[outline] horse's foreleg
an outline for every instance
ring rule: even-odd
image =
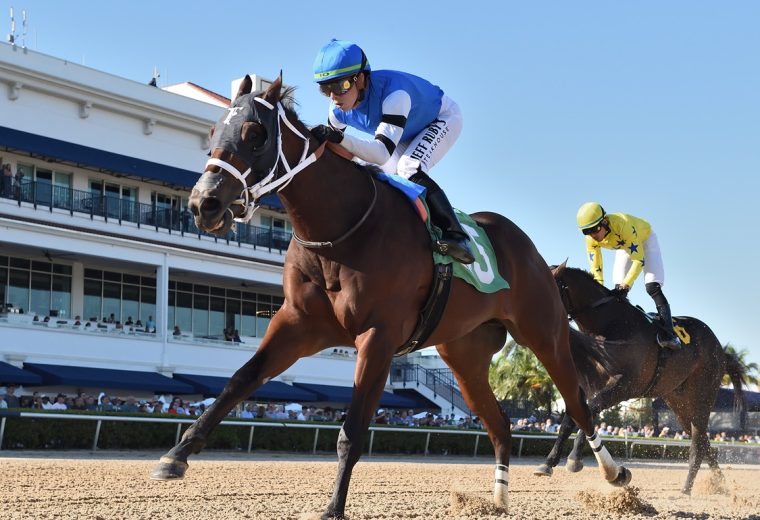
[[[551,476],[553,472],[553,468],[557,466],[561,456],[562,448],[565,442],[569,437],[576,424],[568,414],[565,414],[559,428],[558,435],[552,448],[544,462],[534,470],[534,475],[541,476]]]
[[[575,438],[570,452],[568,455],[566,463],[566,470],[573,473],[581,471],[584,468],[582,451],[586,438],[584,432],[579,429]]]
[[[508,488],[511,439],[510,421],[501,408],[489,384],[488,371],[492,356],[504,343],[505,333],[503,329],[487,325],[483,325],[461,339],[437,346],[439,354],[452,370],[458,382],[464,398],[472,413],[480,418],[486,429],[495,453],[494,504],[508,511]]]
[[[388,376],[394,351],[374,328],[357,339],[357,358],[352,399],[344,424],[339,433],[337,444],[338,470],[331,500],[322,518],[343,518],[352,470],[362,454],[364,436],[372,419],[373,419]]]
[[[301,357],[309,355],[319,348],[314,346],[315,340],[311,338],[305,338],[295,327],[287,326],[286,313],[281,310],[271,322],[266,335],[255,355],[233,375],[219,396],[185,432],[180,442],[162,457],[151,474],[151,479],[158,480],[182,479],[188,466],[187,460],[190,455],[201,451],[209,434],[228,414],[232,408],[252,394],[254,390],[285,370]]]

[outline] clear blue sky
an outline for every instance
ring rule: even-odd
[[[17,21],[24,7],[30,19],[26,45],[35,50],[140,82],[149,82],[154,65],[161,71],[160,86],[188,80],[229,97],[230,81],[249,72],[272,78],[282,69],[286,83],[297,86],[301,118],[310,125],[324,122],[327,105],[311,82],[311,66],[317,50],[332,37],[354,40],[363,47],[374,69],[390,68],[415,73],[440,85],[462,107],[465,128],[456,146],[432,172],[456,206],[466,211],[490,210],[507,215],[530,235],[549,264],[569,259],[569,265],[587,268],[582,237],[573,223],[577,207],[588,200],[600,201],[610,212],[625,212],[648,219],[659,236],[667,275],[665,291],[675,314],[698,317],[712,327],[721,342],[750,350],[749,360],[760,363],[760,343],[756,326],[760,321],[760,240],[757,236],[760,184],[760,3],[748,1],[528,2],[306,2],[82,1],[0,0],[2,34],[9,30],[8,7],[15,7]],[[655,310],[639,278],[630,296],[634,303]],[[606,279],[611,280],[612,252],[605,255]]]

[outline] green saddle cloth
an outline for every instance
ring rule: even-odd
[[[453,275],[465,281],[474,287],[480,292],[487,293],[493,293],[499,290],[509,288],[509,284],[503,278],[498,271],[494,250],[487,235],[481,227],[467,214],[455,209],[455,213],[463,228],[470,238],[470,245],[476,261],[468,265],[461,264],[448,255],[442,255],[434,250],[433,259],[435,264],[453,264]],[[431,224],[430,218],[427,218],[426,225],[431,237],[435,242],[443,236],[441,230]]]

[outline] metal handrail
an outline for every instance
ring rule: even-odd
[[[436,396],[440,396],[452,403],[453,406],[471,415],[471,413],[457,384],[450,370],[446,369],[427,369],[417,364],[409,363],[394,363],[391,372],[391,382],[400,382],[405,383],[412,382],[429,388]]]
[[[185,207],[181,210],[156,204],[147,204],[129,200],[51,184],[46,182],[26,181],[20,185],[14,186],[10,192],[0,191],[0,197],[17,201],[19,207],[22,203],[31,203],[35,209],[47,209],[51,212],[55,209],[68,210],[71,216],[77,213],[89,215],[91,219],[102,217],[106,222],[114,221],[121,225],[126,222],[136,224],[138,228],[144,227],[153,228],[183,235],[206,236],[228,243],[247,244],[272,250],[285,251],[293,235],[286,231],[238,223],[235,230],[220,238],[204,232],[197,228],[190,212]]]

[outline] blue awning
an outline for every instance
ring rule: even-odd
[[[42,378],[38,375],[33,373],[16,367],[5,362],[0,362],[0,385],[10,384],[10,383],[34,386],[42,385]]]
[[[199,171],[191,171],[77,144],[9,128],[0,126],[0,146],[13,150],[26,152],[75,164],[141,178],[161,181],[174,186],[192,188],[200,175],[203,164],[199,164]],[[261,204],[280,209],[284,209],[280,199],[274,193],[261,198]]]
[[[43,385],[61,385],[83,387],[98,389],[108,388],[113,389],[152,391],[156,393],[185,394],[192,394],[196,392],[192,386],[180,381],[152,372],[56,365],[25,363],[24,368],[41,376]]]
[[[306,390],[278,381],[269,381],[256,390],[250,397],[252,399],[259,399],[267,401],[310,402],[319,400],[315,394]],[[190,374],[174,374],[174,378],[192,385],[197,391],[205,396],[211,396],[216,397],[221,393],[229,378],[213,376]]]
[[[300,383],[293,384],[317,395],[317,401],[346,404],[351,402],[353,391],[353,387]],[[399,395],[384,391],[381,397],[379,405],[384,407],[393,408],[415,408],[415,401]]]

